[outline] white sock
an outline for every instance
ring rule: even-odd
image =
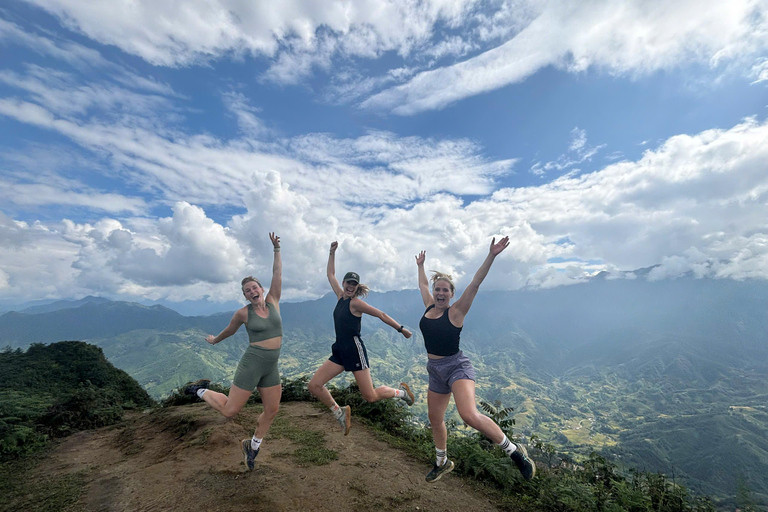
[[[438,467],[442,467],[447,461],[447,447],[445,450],[441,450],[436,448],[436,463]]]
[[[502,441],[496,445],[500,446],[504,450],[507,456],[511,456],[517,448],[516,445],[509,440],[506,435],[505,435]]]
[[[262,442],[262,439],[257,439],[254,433],[254,435],[251,440],[251,448],[254,450],[258,450]]]
[[[203,396],[206,391],[208,391],[208,389],[202,388],[200,389],[198,389],[196,393],[198,397],[202,399]]]
[[[343,412],[343,411],[338,404],[334,404],[334,405],[331,409],[334,415],[337,419],[342,416]]]
[[[401,399],[405,398],[406,394],[404,390],[400,389],[396,390],[395,389],[395,394],[394,398],[398,398]]]

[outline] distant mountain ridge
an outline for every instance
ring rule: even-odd
[[[92,296],[87,296],[78,300],[61,300],[45,304],[31,306],[18,310],[19,313],[28,314],[38,314],[68,309],[74,309],[86,304],[103,304],[111,302],[109,299]]]

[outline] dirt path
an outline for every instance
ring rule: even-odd
[[[72,435],[51,453],[47,464],[40,465],[35,471],[53,477],[79,472],[85,475],[87,490],[77,507],[89,511],[127,512],[180,510],[189,511],[378,511],[447,511],[468,512],[497,510],[487,499],[460,478],[450,475],[431,485],[423,481],[428,466],[375,439],[374,435],[354,421],[350,436],[344,437],[330,414],[304,402],[283,403],[273,428],[275,435],[266,437],[252,473],[245,470],[238,441],[250,436],[260,407],[248,407],[234,420],[226,420],[204,404],[162,409],[153,413],[133,415],[116,427]],[[319,432],[325,439],[325,447],[338,453],[338,459],[323,465],[300,465],[293,453],[303,445],[279,433],[287,431]]]

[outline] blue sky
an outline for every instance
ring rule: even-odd
[[[375,291],[415,288],[414,255],[426,248],[429,267],[449,272],[465,284],[485,256],[491,237],[511,236],[511,247],[496,261],[487,289],[537,288],[577,283],[600,271],[626,277],[622,272],[658,264],[650,279],[669,279],[684,275],[736,279],[768,277],[768,1],[713,1],[336,1],[283,3],[218,1],[88,3],[74,0],[12,0],[0,8],[0,302],[99,295],[124,300],[239,301],[239,278],[253,273],[268,282],[272,256],[267,232],[274,231],[283,238],[284,296],[288,301],[316,297],[329,291],[324,270],[330,241],[340,241],[337,268],[357,270]]]

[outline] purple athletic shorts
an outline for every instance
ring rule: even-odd
[[[453,383],[457,380],[464,379],[475,381],[475,371],[469,359],[460,351],[456,354],[439,359],[428,359],[427,369],[429,376],[429,382],[428,389],[436,393],[443,394],[449,394]]]

